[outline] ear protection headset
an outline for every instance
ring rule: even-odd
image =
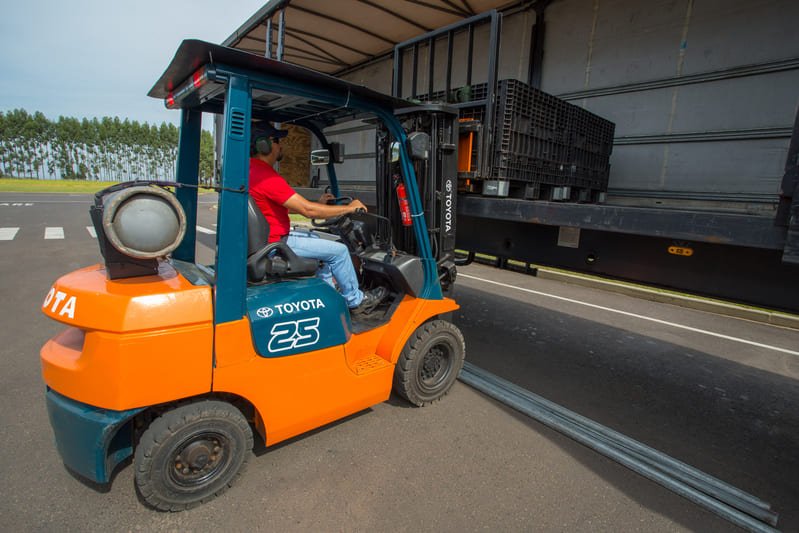
[[[253,141],[251,145],[251,151],[253,154],[258,153],[265,155],[269,155],[271,152],[273,143],[270,137],[263,135],[257,135],[253,137]]]

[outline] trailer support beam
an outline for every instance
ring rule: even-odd
[[[536,88],[540,89],[542,80],[542,68],[544,56],[544,43],[546,27],[545,22],[545,11],[550,2],[548,1],[541,3],[536,3],[534,7],[535,15],[535,22],[531,30],[530,51],[530,55],[528,71],[528,84]]]
[[[788,228],[785,246],[783,252],[783,263],[799,264],[799,111],[797,111],[785,166],[785,173],[781,184],[780,197],[775,223],[776,225]]]

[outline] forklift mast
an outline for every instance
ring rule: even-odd
[[[456,231],[458,110],[450,106],[438,104],[426,104],[394,111],[408,137],[408,151],[412,156],[412,160],[433,256],[437,264],[438,273],[443,292],[447,293],[455,279],[455,251]],[[385,126],[379,126],[376,137],[377,169],[378,176],[376,193],[379,214],[390,220],[395,244],[398,248],[414,255],[418,254],[412,228],[407,218],[403,221],[399,199],[402,195],[399,164],[396,160],[397,148]]]

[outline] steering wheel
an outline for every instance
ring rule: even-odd
[[[340,215],[323,220],[311,219],[311,223],[314,227],[321,228],[327,228],[340,227],[344,226],[345,220],[349,220],[349,215],[352,213],[347,213]],[[357,213],[366,212],[361,207],[354,212]],[[350,197],[350,202],[352,199]]]
[[[336,197],[331,199],[326,202],[327,205],[349,205],[353,201],[353,197],[349,196],[342,196],[340,197]]]
[[[314,227],[323,228],[330,228],[339,225],[348,214],[344,214],[323,220],[311,219],[311,222]],[[355,199],[351,196],[343,196],[330,199],[325,203],[328,205],[349,205]],[[357,211],[363,211],[361,208]]]

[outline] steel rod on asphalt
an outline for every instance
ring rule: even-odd
[[[766,524],[710,496],[653,468],[630,455],[626,454],[580,430],[575,423],[567,421],[541,408],[537,408],[530,400],[513,393],[487,380],[474,371],[471,365],[462,370],[460,379],[474,388],[531,417],[589,447],[695,503],[702,506],[726,520],[749,531],[773,533],[777,531]]]
[[[528,400],[536,407],[551,413],[557,418],[573,424],[579,429],[595,436],[597,440],[605,442],[623,453],[632,453],[634,457],[684,483],[758,519],[774,526],[778,523],[778,514],[770,510],[770,505],[758,498],[684,463],[676,460],[667,455],[545,399],[529,391],[466,362],[464,368],[478,375],[490,383]]]
[[[682,472],[708,485],[715,487],[751,504],[763,509],[770,510],[770,504],[717,478],[618,432],[565,408],[515,384],[480,369],[468,362],[464,362],[464,367],[477,374],[548,409],[557,414],[602,435],[618,444],[634,451],[642,456],[651,457],[654,461],[661,462],[677,471]]]
[[[730,493],[711,486],[689,473],[670,469],[651,457],[641,454],[636,451],[611,441],[587,428],[581,428],[582,430],[595,435],[597,439],[605,442],[622,453],[626,453],[645,464],[662,472],[667,475],[728,505],[760,520],[772,526],[776,526],[778,521],[778,515],[772,511],[756,505],[747,500],[742,499]]]

